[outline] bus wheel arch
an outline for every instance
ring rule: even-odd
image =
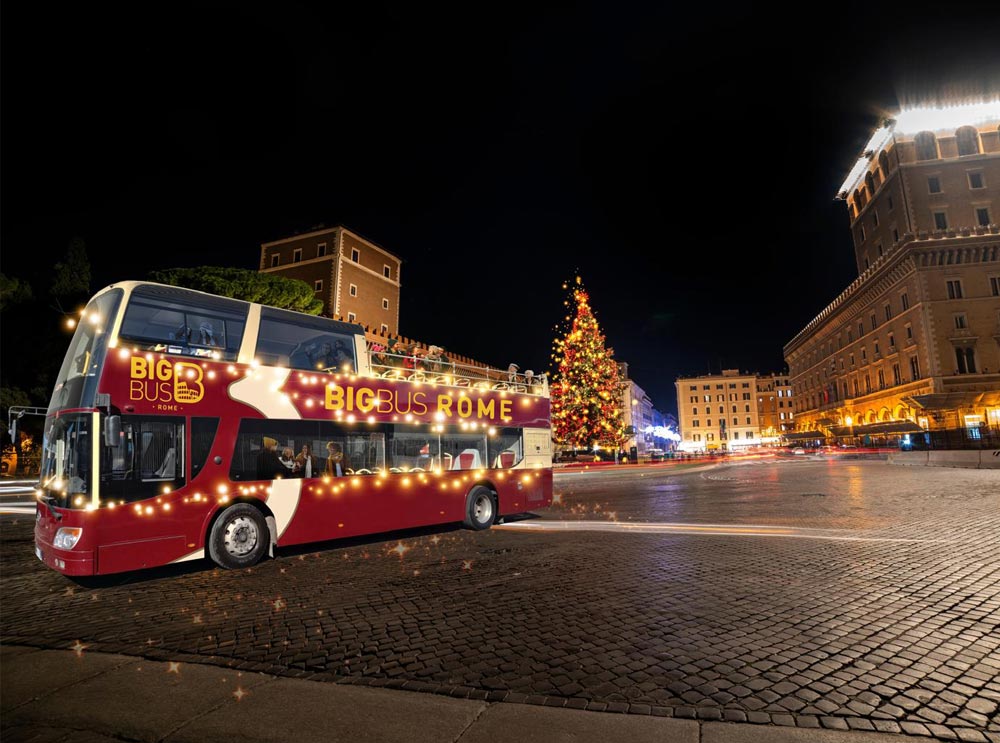
[[[205,540],[206,554],[216,565],[226,569],[241,569],[258,563],[266,556],[273,557],[276,540],[276,528],[274,515],[263,502],[250,498],[235,500],[225,507],[219,508],[213,515],[207,527]]]
[[[487,481],[481,481],[474,484],[466,495],[465,513],[463,523],[466,528],[479,531],[488,529],[499,520],[499,500],[496,488]]]

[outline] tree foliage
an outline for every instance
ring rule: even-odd
[[[70,301],[86,301],[90,296],[91,266],[87,254],[85,241],[77,236],[70,241],[65,258],[54,265],[50,294],[59,299],[64,299]]]
[[[0,311],[21,303],[28,301],[32,298],[32,291],[30,286],[27,282],[17,278],[9,277],[0,272]]]
[[[214,294],[315,315],[322,311],[323,303],[310,285],[303,281],[246,269],[214,266],[175,268],[151,272],[149,276],[150,280],[161,283],[189,288]]]
[[[594,443],[618,448],[625,440],[622,404],[622,384],[613,349],[605,347],[605,338],[591,309],[588,294],[578,276],[574,285],[564,284],[570,295],[564,303],[569,308],[571,299],[575,306],[575,315],[566,315],[563,336],[555,338],[553,358],[557,366],[551,393],[553,438],[562,445],[590,448]]]

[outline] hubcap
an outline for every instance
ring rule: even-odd
[[[493,511],[493,502],[491,497],[487,495],[481,495],[476,498],[473,508],[474,516],[478,523],[487,523],[492,519]]]
[[[259,536],[256,524],[250,519],[246,517],[238,517],[227,524],[224,537],[224,545],[227,552],[234,557],[243,557],[253,551],[257,544]]]

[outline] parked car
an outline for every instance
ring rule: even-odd
[[[803,455],[807,454],[807,451],[803,448],[799,447],[792,450],[792,453],[796,455]]]

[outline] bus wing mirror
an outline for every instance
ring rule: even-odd
[[[104,440],[105,446],[119,446],[121,431],[121,417],[117,416],[109,416],[105,419],[104,434]]]

